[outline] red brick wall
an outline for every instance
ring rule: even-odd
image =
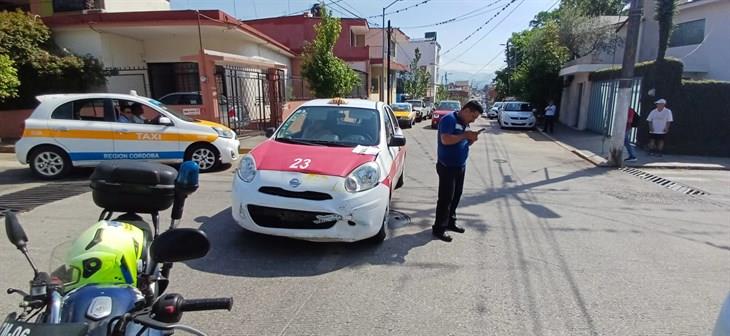
[[[4,140],[9,139],[18,139],[21,137],[24,130],[24,122],[31,114],[33,110],[29,109],[25,110],[8,110],[0,111],[0,138]]]

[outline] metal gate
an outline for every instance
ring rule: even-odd
[[[275,127],[281,122],[282,114],[282,106],[284,102],[284,85],[285,81],[283,69],[267,72],[261,70],[228,65],[216,66],[216,82],[218,91],[219,121],[237,131],[245,129],[264,129],[268,127]]]
[[[588,112],[587,127],[590,130],[608,136],[612,136],[613,124],[613,112],[617,102],[619,81],[617,80],[610,80],[606,81],[601,81],[593,82],[591,92]],[[640,103],[639,101],[641,89],[641,78],[635,78],[632,83],[632,88],[630,106],[640,115]]]

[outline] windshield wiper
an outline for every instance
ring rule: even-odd
[[[320,145],[336,147],[355,147],[355,146],[349,143],[342,143],[330,141],[318,140],[309,140],[313,143]]]
[[[313,146],[320,146],[323,145],[315,141],[310,141],[298,139],[286,138],[277,138],[274,140],[287,143],[298,144]]]

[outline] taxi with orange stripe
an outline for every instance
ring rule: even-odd
[[[72,167],[89,167],[108,160],[136,160],[153,161],[171,164],[189,160],[196,161],[203,172],[216,169],[219,165],[233,162],[238,158],[239,142],[234,131],[222,125],[212,122],[192,119],[168,108],[163,104],[151,98],[133,95],[100,93],[96,94],[63,94],[38,96],[39,105],[25,122],[25,129],[22,137],[15,145],[17,160],[23,164],[28,164],[35,175],[45,179],[55,179],[65,176]]]
[[[276,130],[268,130],[269,138],[242,158],[233,183],[232,202],[232,214],[237,223],[245,229],[263,234],[288,237],[314,241],[355,241],[367,239],[378,242],[386,238],[390,202],[393,191],[403,185],[406,150],[405,145],[406,139],[391,108],[384,103],[366,100],[334,98],[313,100],[303,104]]]

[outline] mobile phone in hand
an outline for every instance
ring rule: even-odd
[[[482,134],[480,133],[486,132],[486,128],[482,128],[478,130],[477,133]]]

